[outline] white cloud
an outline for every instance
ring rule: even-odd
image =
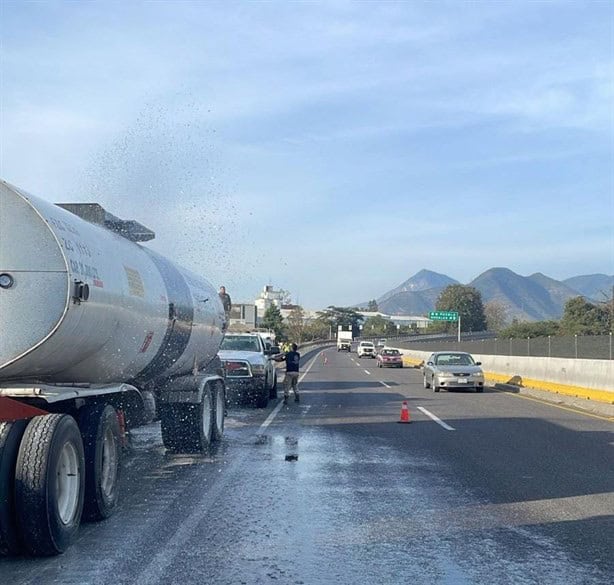
[[[464,279],[491,265],[535,266],[527,273],[567,264],[565,275],[582,270],[582,253],[607,265],[603,236],[591,240],[573,229],[580,223],[600,226],[604,216],[598,202],[612,192],[611,166],[612,100],[611,34],[601,6],[588,10],[568,4],[273,3],[233,4],[208,2],[109,5],[104,3],[34,4],[5,6],[2,84],[0,171],[11,180],[50,199],[97,199],[119,213],[142,221],[158,231],[157,248],[225,283],[241,298],[255,293],[269,277],[312,303],[351,302],[379,294],[424,266]],[[398,255],[373,264],[360,255],[366,241],[369,247],[394,246]],[[437,209],[456,209],[457,221],[441,226]],[[549,167],[548,178],[535,177],[539,164]],[[555,208],[544,229],[544,207]],[[590,195],[579,211],[579,190]],[[287,249],[296,246],[296,261],[288,260]],[[564,259],[550,252],[550,248],[565,249]]]

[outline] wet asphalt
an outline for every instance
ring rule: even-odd
[[[0,583],[21,584],[329,584],[443,584],[614,583],[614,443],[612,421],[488,388],[482,395],[469,392],[434,393],[423,388],[419,369],[379,370],[373,361],[329,349],[304,363],[300,402],[284,406],[272,401],[266,410],[231,407],[222,444],[207,457],[166,455],[157,424],[135,430],[122,473],[122,504],[115,516],[104,522],[83,525],[78,541],[62,556],[46,559],[0,558]],[[408,400],[411,424],[398,424],[401,401]]]

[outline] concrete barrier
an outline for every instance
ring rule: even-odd
[[[473,354],[474,358],[482,363],[486,378],[492,383],[510,385],[522,388],[533,388],[558,394],[596,401],[614,405],[614,360],[600,360],[530,357],[519,356],[515,357]],[[414,366],[426,360],[432,352],[402,349],[398,349],[403,354],[405,365]]]

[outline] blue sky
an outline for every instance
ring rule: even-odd
[[[306,308],[352,303],[379,296],[422,268],[428,268],[466,282],[492,266],[505,266],[523,275],[540,271],[556,278],[614,270],[614,5],[610,2],[304,2],[1,2],[0,177],[51,201],[98,201],[118,215],[137,219],[157,232],[153,247],[218,284],[224,283],[235,300],[251,300],[267,281],[287,290]]]

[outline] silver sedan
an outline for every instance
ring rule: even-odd
[[[484,384],[484,375],[481,367],[481,362],[475,362],[471,354],[463,352],[435,352],[428,358],[423,371],[425,388],[432,388],[435,392],[439,392],[441,388],[448,389],[462,389],[473,388],[477,392],[483,392]]]

